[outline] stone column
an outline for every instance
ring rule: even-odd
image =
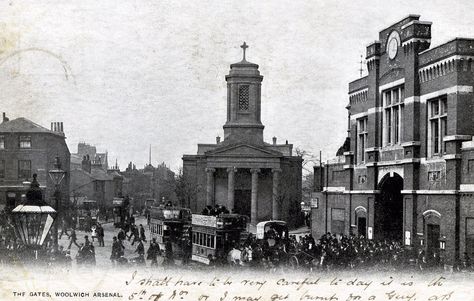
[[[234,209],[234,192],[235,182],[234,178],[236,170],[236,168],[234,167],[227,169],[228,175],[228,210],[232,213]]]
[[[207,174],[207,184],[206,189],[207,195],[206,202],[206,206],[213,206],[214,204],[214,172],[216,171],[215,168],[206,168],[205,170]]]
[[[250,169],[251,175],[252,173],[251,184],[251,222],[252,226],[257,224],[258,203],[257,205],[258,197],[258,174],[260,171],[260,169],[257,169],[253,168],[255,169]]]
[[[276,220],[280,219],[280,214],[279,193],[279,186],[281,169],[272,169],[273,177],[273,182],[272,191],[273,189],[272,198],[272,220]]]

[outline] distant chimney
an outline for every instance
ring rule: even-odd
[[[277,137],[274,136],[272,139],[273,139],[273,145],[276,145],[277,141]]]
[[[216,144],[219,144],[220,142],[220,136],[217,136],[216,139]]]
[[[91,164],[88,154],[87,156],[83,156],[82,165],[82,170],[87,172],[90,173],[91,173]]]
[[[6,117],[6,113],[4,111],[3,114],[3,120],[2,118],[3,122],[5,122],[9,121],[9,118]]]

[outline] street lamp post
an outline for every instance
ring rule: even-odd
[[[49,171],[49,175],[55,187],[54,195],[55,199],[55,208],[57,212],[56,222],[54,224],[54,250],[57,251],[58,249],[58,224],[61,220],[62,216],[61,215],[60,201],[61,197],[60,189],[60,185],[65,176],[65,171],[61,169],[61,165],[60,158],[56,156],[54,164],[54,169]]]
[[[26,194],[26,201],[16,207],[12,211],[12,218],[16,235],[20,239],[27,250],[33,250],[35,255],[35,259],[37,259],[38,255],[37,251],[41,248],[54,221],[54,217],[57,212],[45,202],[42,197],[42,192],[37,181],[37,175],[34,173],[30,188]]]

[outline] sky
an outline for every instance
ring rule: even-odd
[[[139,169],[148,163],[148,152],[151,144],[153,165],[164,162],[175,171],[182,165],[182,154],[196,154],[198,143],[214,143],[216,135],[222,137],[226,114],[226,76],[231,64],[241,60],[242,52],[240,46],[244,41],[250,46],[247,50],[247,60],[259,64],[264,79],[262,85],[262,121],[265,126],[264,137],[269,142],[275,135],[282,144],[286,139],[296,147],[317,155],[321,149],[324,160],[334,157],[347,133],[348,82],[359,78],[360,61],[367,44],[377,39],[380,31],[410,14],[421,15],[420,20],[432,22],[432,47],[456,37],[474,37],[474,1],[362,1],[358,0],[306,1],[230,1],[226,0],[174,1],[118,1],[114,0],[48,1],[5,1],[0,1],[0,110],[10,118],[25,117],[48,128],[53,121],[63,121],[70,153],[76,153],[78,141],[93,144],[101,151],[108,151],[110,164],[117,160],[123,170],[131,160]]]

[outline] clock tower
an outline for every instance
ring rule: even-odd
[[[252,144],[263,145],[263,132],[264,126],[261,122],[261,83],[263,79],[258,69],[259,65],[246,61],[246,53],[247,45],[244,41],[244,44],[240,46],[243,50],[243,57],[242,61],[231,65],[230,73],[226,75],[227,87],[227,120],[224,126],[224,139],[226,143],[241,142],[246,142]]]

